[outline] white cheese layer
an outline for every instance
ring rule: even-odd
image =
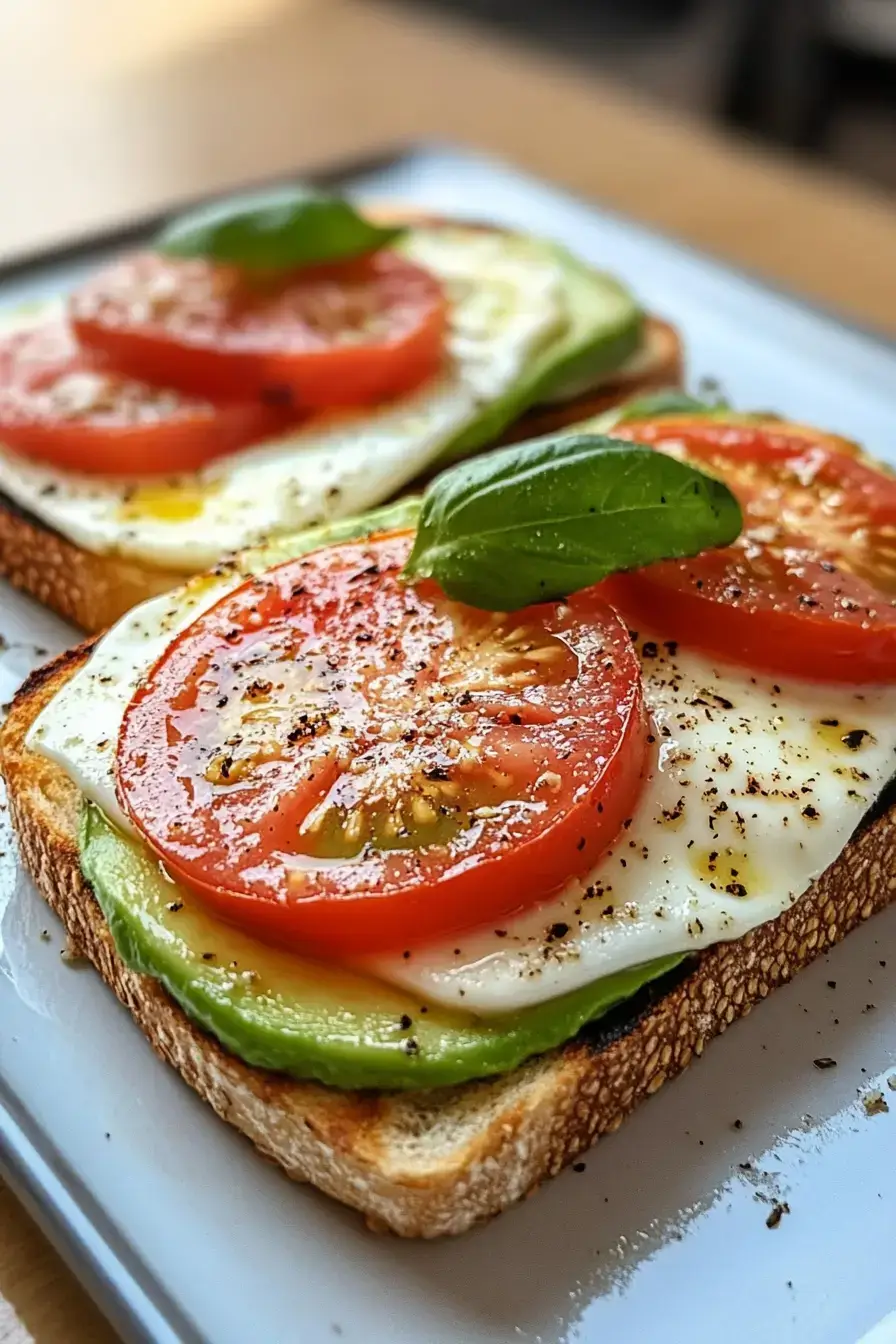
[[[438,377],[399,401],[370,410],[323,415],[287,434],[210,462],[202,471],[170,482],[83,476],[32,461],[0,446],[0,491],[85,550],[117,554],[176,571],[197,571],[212,565],[221,554],[255,545],[265,538],[361,512],[388,499],[437,459],[441,450],[491,402],[514,386],[532,357],[566,327],[562,272],[546,251],[521,237],[444,228],[410,234],[405,250],[442,279],[451,304],[447,367]],[[31,312],[24,325],[31,325],[40,315]]]
[[[87,663],[71,678],[34,721],[28,734],[27,745],[57,763],[90,801],[96,802],[119,829],[130,832],[132,828],[117,803],[114,778],[115,751],[124,713],[141,680],[182,630],[242,580],[242,574],[235,570],[218,577],[198,577],[173,593],[161,595],[134,608],[100,640]]]
[[[631,821],[585,881],[573,883],[551,902],[477,931],[455,934],[435,945],[368,958],[364,968],[381,980],[414,989],[427,1001],[458,1005],[484,1015],[507,1013],[566,993],[584,984],[642,962],[738,937],[785,910],[837,856],[896,768],[896,687],[835,687],[752,675],[658,641],[640,642],[646,697],[653,717],[654,763]],[[177,633],[237,581],[239,575],[194,581],[180,596],[156,598],[132,612],[100,643],[89,662],[48,705],[31,730],[29,745],[51,757],[117,826],[129,830],[114,793],[114,750],[125,708],[141,678]]]
[[[655,641],[640,643],[646,700],[652,714],[655,761],[632,819],[594,870],[550,902],[474,932],[459,933],[431,946],[370,958],[366,968],[381,979],[417,990],[424,998],[486,1014],[507,1012],[549,999],[620,970],[677,952],[690,952],[736,938],[785,911],[840,854],[860,820],[896,770],[896,687],[841,687],[755,676]]]

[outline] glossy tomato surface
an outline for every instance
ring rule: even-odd
[[[133,822],[171,872],[226,918],[280,943],[347,953],[399,947],[489,921],[544,898],[572,876],[586,872],[629,817],[638,794],[647,750],[638,661],[622,619],[593,591],[505,616],[449,603],[435,585],[410,586],[399,579],[411,536],[398,534],[312,553],[251,580],[203,615],[173,643],[134,698],[124,720],[117,756],[118,793]]]
[[[91,278],[70,300],[70,317],[80,342],[104,355],[112,366],[135,377],[212,398],[249,398],[292,410],[371,404],[405,393],[436,373],[444,359],[447,305],[439,283],[431,274],[395,253],[386,251],[364,258],[283,275],[253,276],[200,259],[180,260],[146,252],[127,257]]]
[[[60,321],[0,338],[0,441],[26,456],[74,471],[115,475],[171,474],[196,469],[213,458],[262,439],[284,428],[284,413],[258,403],[232,402],[217,404],[111,372],[79,348],[69,327]]]
[[[849,683],[896,679],[896,479],[855,456],[841,439],[774,422],[758,426],[670,419],[626,425],[618,433],[689,460],[724,479],[738,497],[744,513],[744,533],[735,545],[690,559],[664,562],[610,581],[605,590],[634,620],[665,623],[696,647],[771,672]]]

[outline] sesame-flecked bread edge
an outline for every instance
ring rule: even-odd
[[[0,576],[89,634],[106,629],[137,604],[176,586],[190,575],[110,554],[93,552],[78,545],[0,492]],[[551,432],[587,419],[638,393],[680,385],[683,375],[683,348],[675,328],[656,318],[646,318],[643,338],[651,353],[650,368],[628,376],[624,371],[596,391],[562,404],[533,408],[511,426],[500,441],[511,442]],[[378,213],[410,223],[447,223],[444,217],[394,207]],[[495,226],[476,225],[484,230]]]
[[[188,576],[180,572],[158,568],[110,554],[95,553],[79,546],[0,494],[0,575],[12,585],[87,632],[95,633],[107,628],[138,603],[171,589],[183,582]]]
[[[297,1181],[310,1181],[327,1194],[363,1212],[372,1228],[423,1239],[462,1232],[508,1207],[557,1172],[601,1136],[613,1132],[636,1106],[701,1055],[707,1042],[891,900],[896,889],[896,808],[884,813],[857,835],[813,887],[780,917],[732,943],[718,945],[701,955],[692,973],[645,1012],[625,1035],[598,1046],[585,1036],[536,1059],[507,1076],[456,1087],[402,1094],[340,1091],[314,1083],[295,1081],[245,1065],[192,1023],[157,981],[125,968],[79,864],[76,829],[81,795],[61,770],[25,747],[25,736],[35,716],[89,656],[89,643],[34,672],[17,695],[0,734],[0,762],[23,860],[44,898],[63,922],[75,949],[89,959],[128,1009],[152,1046],[211,1106]]]

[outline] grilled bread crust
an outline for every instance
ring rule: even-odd
[[[706,1043],[892,898],[896,889],[896,808],[888,809],[860,831],[812,888],[780,917],[740,939],[705,952],[663,992],[644,995],[638,1007],[617,1015],[612,1031],[603,1023],[504,1077],[414,1093],[347,1092],[279,1076],[244,1064],[191,1022],[158,981],[128,969],[120,959],[97,902],[80,869],[76,833],[82,796],[61,770],[25,746],[27,731],[40,710],[89,656],[89,643],[33,673],[18,694],[0,734],[0,760],[24,862],[45,899],[63,922],[75,949],[89,959],[128,1009],[150,1043],[215,1110],[296,1180],[312,1182],[327,1194],[363,1212],[372,1227],[413,1238],[457,1234],[505,1209],[569,1163],[596,1139],[615,1130],[634,1107],[703,1053]]]

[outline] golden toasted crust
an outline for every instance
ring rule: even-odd
[[[625,1034],[605,1045],[588,1044],[587,1035],[524,1066],[507,1077],[414,1094],[350,1093],[288,1079],[246,1066],[193,1024],[156,981],[128,970],[118,957],[105,922],[79,867],[76,837],[79,794],[62,772],[24,746],[32,719],[90,653],[87,644],[34,673],[19,693],[0,735],[0,759],[24,862],[46,900],[61,918],[76,948],[89,959],[132,1014],[152,1045],[214,1109],[296,1180],[304,1180],[363,1212],[371,1226],[414,1238],[456,1234],[508,1207],[569,1162],[599,1136],[614,1131],[637,1104],[702,1053],[707,1042],[892,898],[896,884],[896,809],[873,822],[790,910],[742,939],[702,953],[692,973],[645,1012]]]
[[[186,575],[109,555],[97,554],[84,549],[18,508],[0,494],[0,573],[6,580],[86,631],[97,632],[111,625],[137,603],[174,587],[185,579]]]

